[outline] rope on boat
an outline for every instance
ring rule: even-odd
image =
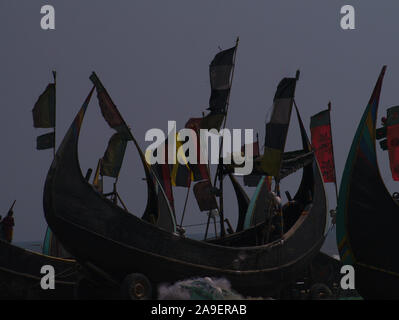
[[[186,228],[187,227],[191,227],[200,226],[207,225],[207,223],[202,223],[198,224],[195,224],[182,226]]]

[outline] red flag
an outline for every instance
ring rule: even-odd
[[[399,106],[398,106],[387,109],[387,141],[389,157],[390,165],[392,176],[394,181],[399,181]]]
[[[194,177],[194,181],[205,180],[209,180],[209,175],[208,171],[207,166],[206,164],[201,164],[200,160],[201,158],[200,134],[201,124],[203,119],[201,118],[190,118],[187,123],[186,122],[185,128],[192,129],[196,133],[197,141],[197,164],[188,164],[193,173]]]
[[[332,139],[330,117],[330,109],[321,112],[311,117],[310,127],[311,131],[311,137],[312,145],[314,149],[321,171],[323,175],[324,182],[336,182]]]
[[[123,119],[116,106],[101,82],[95,73],[93,72],[90,79],[96,87],[99,104],[102,114],[104,118],[111,128],[115,129],[123,137],[128,140],[132,140],[131,134],[128,127]]]
[[[153,171],[156,175],[168,199],[170,205],[173,211],[175,211],[174,204],[174,200],[172,187],[171,178],[170,166],[168,162],[168,158],[166,154],[168,147],[168,145],[166,141],[165,143],[160,150],[162,152],[162,156],[165,161],[163,164],[157,163],[151,165]],[[158,150],[154,151],[157,152]],[[153,151],[148,151],[151,152]]]

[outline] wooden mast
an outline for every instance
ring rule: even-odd
[[[278,213],[280,217],[281,236],[283,236],[284,232],[284,220],[282,208],[281,203],[280,181],[280,177],[279,176],[275,176],[275,192],[277,196],[280,200],[280,202],[278,206]],[[295,77],[297,82],[299,80],[300,72],[298,69],[296,72],[296,76]],[[286,141],[286,136],[285,139],[282,152],[283,150],[284,152]],[[295,98],[294,100],[295,95],[295,91],[294,93],[293,99],[293,103],[295,103]],[[281,161],[280,163],[280,169],[281,167]]]
[[[223,206],[223,179],[224,175],[223,170],[223,165],[221,162],[221,155],[223,144],[223,134],[221,143],[219,147],[219,162],[215,176],[213,186],[216,187],[216,183],[218,178],[220,183],[219,188],[220,188],[219,203],[219,212],[220,226],[221,238],[225,237],[224,217]],[[239,42],[239,37],[237,37],[236,42],[235,50],[233,59],[232,72],[229,85],[229,91],[226,102],[226,110],[224,119],[223,124],[222,133],[225,128],[227,120],[231,90],[232,85],[234,76],[236,56]],[[207,231],[208,229],[210,220],[210,216],[211,212],[209,212],[208,214]],[[207,233],[206,231],[205,240]]]
[[[331,144],[332,148],[331,147],[332,153],[333,162],[334,170],[334,181],[336,197],[336,202],[338,206],[338,194],[337,181],[336,172],[335,161],[334,150],[332,134],[331,119],[331,101],[329,101],[328,106],[329,115],[330,125]]]

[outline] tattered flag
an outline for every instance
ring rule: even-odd
[[[228,98],[230,92],[231,80],[231,74],[233,67],[234,56],[236,51],[236,45],[235,47],[219,52],[214,58],[211,63],[209,70],[210,74],[211,92],[211,96],[209,102],[209,110],[211,110],[211,113],[225,113],[226,106]]]
[[[264,154],[261,162],[261,166],[264,172],[272,176],[278,177],[280,172],[281,163],[286,141],[291,114],[297,78],[285,78],[280,81],[275,94],[273,105],[273,109],[270,121],[266,125],[266,133]]]
[[[104,118],[111,128],[115,129],[118,132],[127,140],[132,140],[131,135],[129,129],[126,124],[113,101],[96,74],[93,72],[90,78],[96,88],[99,104],[102,114]]]

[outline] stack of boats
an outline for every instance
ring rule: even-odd
[[[339,279],[340,262],[320,252],[328,231],[330,215],[325,190],[326,177],[323,159],[317,156],[314,142],[310,143],[294,98],[296,83],[300,77],[298,71],[295,77],[282,79],[277,88],[273,103],[273,111],[266,128],[264,153],[253,152],[254,171],[250,174],[254,189],[251,199],[233,174],[235,165],[218,164],[213,182],[208,165],[154,165],[148,163],[147,158],[97,75],[93,73],[90,78],[94,85],[59,146],[46,178],[43,199],[44,211],[53,242],[60,242],[72,259],[38,254],[17,247],[5,241],[0,241],[0,290],[2,298],[70,298],[110,298],[149,299],[157,297],[157,289],[160,284],[201,277],[226,278],[234,290],[245,296],[258,296],[280,298],[295,298],[292,294],[299,280],[308,279],[304,292],[314,298],[324,296],[331,297]],[[388,254],[386,241],[394,241],[394,234],[378,238],[378,229],[367,241],[377,241],[378,245],[366,244],[357,231],[384,219],[371,219],[378,209],[370,203],[380,197],[385,197],[391,211],[397,210],[396,204],[384,190],[379,193],[365,187],[380,176],[368,169],[355,171],[365,165],[357,162],[369,158],[360,156],[353,160],[355,151],[351,151],[341,187],[337,216],[339,244],[342,259],[346,264],[349,255],[361,276],[357,279],[372,275],[389,283],[392,278],[396,279],[399,263]],[[113,137],[91,183],[88,175],[83,176],[78,159],[78,143],[82,121],[94,91],[96,91],[100,109],[107,123],[116,131],[119,160],[111,169],[103,165],[118,157],[112,156]],[[210,64],[211,93],[209,113],[201,118],[191,118],[186,126],[195,129],[220,129],[225,127],[238,43],[234,47],[218,53]],[[126,145],[131,140],[140,156],[147,186],[147,205],[141,216],[128,212],[116,190],[116,182],[113,193],[104,194],[99,183],[103,174],[117,179]],[[181,184],[190,190],[191,182],[196,183],[194,188],[200,208],[209,212],[204,240],[195,240],[185,236],[183,223],[178,224],[173,201],[172,187]],[[236,197],[238,212],[236,227],[231,226],[224,211],[223,184],[226,176],[232,184]],[[293,106],[297,115],[302,143],[300,151],[283,152]],[[371,103],[355,138],[355,143],[372,149],[375,127],[363,128],[372,113],[375,125],[376,105]],[[297,170],[303,171],[298,189],[293,197],[287,192],[288,203],[281,205],[280,181]],[[40,270],[44,264],[55,268],[55,290],[43,290],[40,285],[43,275]],[[376,297],[380,292],[363,285],[367,281],[359,280],[359,292],[366,297]],[[211,218],[215,221],[216,237],[207,237]],[[370,143],[366,145],[359,142],[365,133],[369,133]],[[384,221],[385,228],[392,225],[386,219],[396,219],[392,212]],[[369,203],[367,214],[370,220],[364,216],[365,201]],[[186,179],[177,179],[176,171],[182,176],[187,172]],[[362,197],[363,204],[359,204],[358,197]],[[378,247],[378,255],[371,250]],[[221,222],[216,229],[216,218]]]

